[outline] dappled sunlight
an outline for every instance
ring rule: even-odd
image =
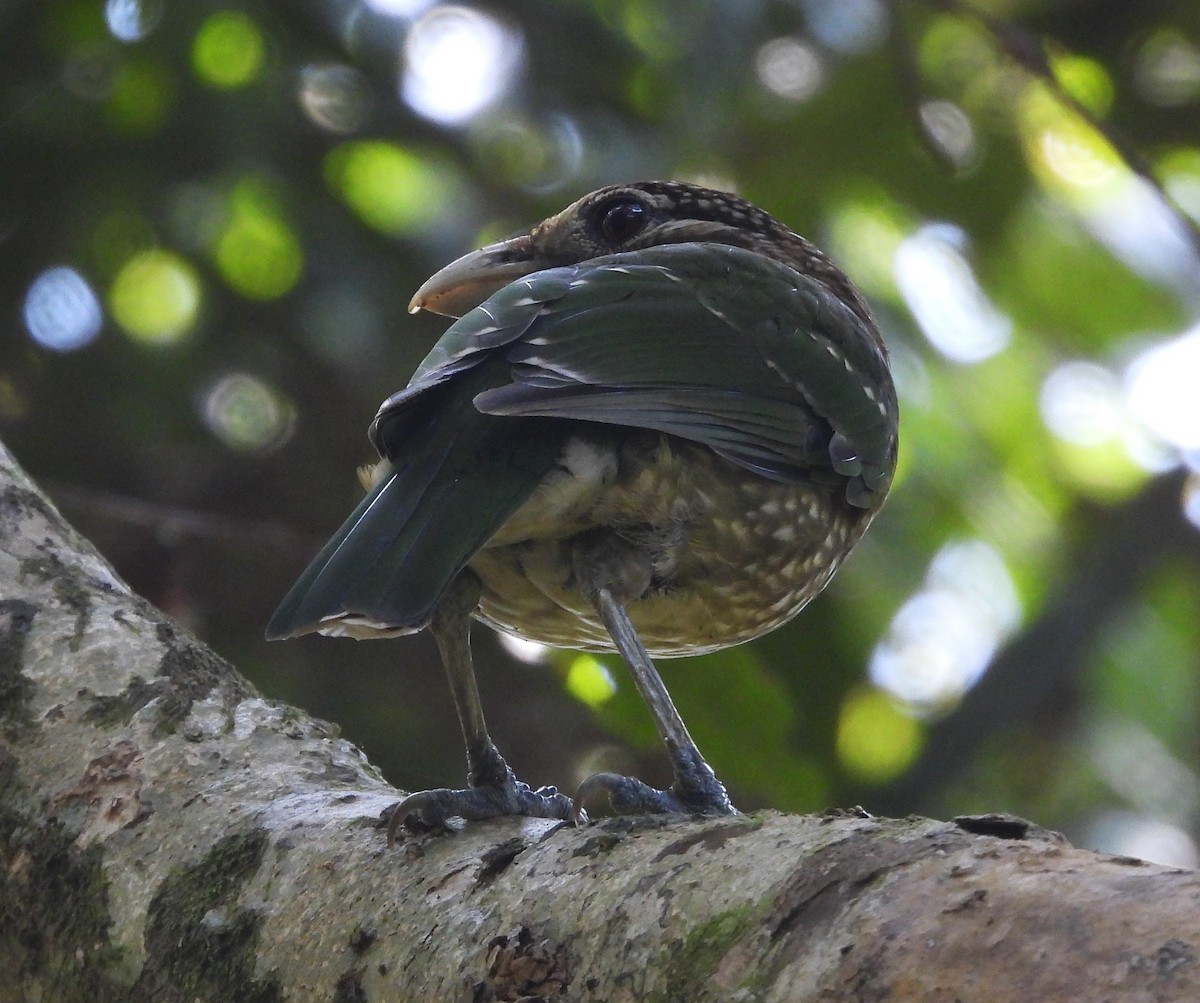
[[[1085,222],[1091,232],[1125,262],[1132,270],[1179,292],[1195,308],[1200,308],[1200,260],[1187,230],[1154,189],[1142,179],[1128,176],[1118,191],[1105,201],[1090,206],[1085,213]]]
[[[1191,237],[1155,189],[1132,172],[1103,134],[1039,85],[1031,85],[1026,92],[1021,119],[1027,159],[1041,186],[1078,212],[1090,232],[1137,272],[1181,291],[1196,303],[1200,303],[1200,263]],[[1111,98],[1111,83],[1106,79],[1092,83],[1090,93],[1085,85],[1079,85],[1103,109]],[[1091,61],[1077,60],[1075,66],[1095,68]],[[1079,76],[1089,79],[1095,75],[1090,69]],[[1085,93],[1078,95],[1082,103],[1088,103]]]
[[[1043,384],[1040,400],[1043,417],[1049,429],[1056,435],[1069,442],[1090,447],[1119,437],[1123,428],[1123,401],[1119,379],[1111,370],[1094,362],[1076,360],[1061,364],[1049,374]]]

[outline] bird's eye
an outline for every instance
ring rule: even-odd
[[[645,205],[633,199],[624,198],[602,206],[597,215],[599,233],[605,242],[614,245],[623,243],[638,234],[648,222],[649,214]]]

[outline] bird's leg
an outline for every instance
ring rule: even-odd
[[[478,578],[466,569],[451,584],[435,609],[429,629],[436,641],[450,687],[466,744],[469,787],[462,789],[437,789],[410,794],[394,808],[388,827],[388,840],[392,843],[396,829],[411,816],[429,828],[444,826],[448,818],[455,816],[474,821],[509,814],[562,819],[571,818],[571,800],[551,786],[534,790],[518,780],[495,746],[488,733],[475,678],[469,640],[471,616],[478,602],[480,588]]]
[[[652,713],[658,733],[666,746],[673,767],[673,782],[667,790],[658,790],[637,779],[610,773],[597,773],[586,779],[575,794],[575,818],[577,822],[588,798],[598,792],[606,792],[613,809],[622,814],[678,813],[737,814],[724,788],[697,748],[629,617],[625,604],[643,594],[651,581],[650,561],[646,553],[610,534],[585,539],[577,545],[573,556],[576,579],[629,667],[638,690]]]

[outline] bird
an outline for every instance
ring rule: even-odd
[[[886,345],[863,295],[824,253],[762,209],[734,194],[679,181],[640,181],[596,189],[525,232],[467,254],[439,270],[418,289],[409,307],[456,318],[402,389],[383,402],[368,431],[379,457],[365,498],[297,580],[267,625],[269,639],[312,633],[363,639],[432,631],[456,707],[467,752],[467,787],[413,792],[395,806],[388,829],[445,827],[455,817],[471,821],[511,814],[582,822],[597,796],[619,814],[737,814],[727,791],[699,751],[655,668],[653,658],[699,654],[742,643],[782,625],[824,588],[884,503],[896,466],[899,413]],[[600,772],[585,779],[572,798],[549,786],[534,789],[517,778],[489,736],[469,648],[471,620],[541,644],[621,655],[646,703],[671,763],[672,783],[661,790],[633,777]]]

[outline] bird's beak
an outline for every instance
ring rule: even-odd
[[[535,254],[530,235],[522,234],[466,254],[447,265],[432,276],[417,291],[407,306],[411,314],[423,309],[449,317],[460,317],[507,284],[530,273],[550,267],[552,263]]]

